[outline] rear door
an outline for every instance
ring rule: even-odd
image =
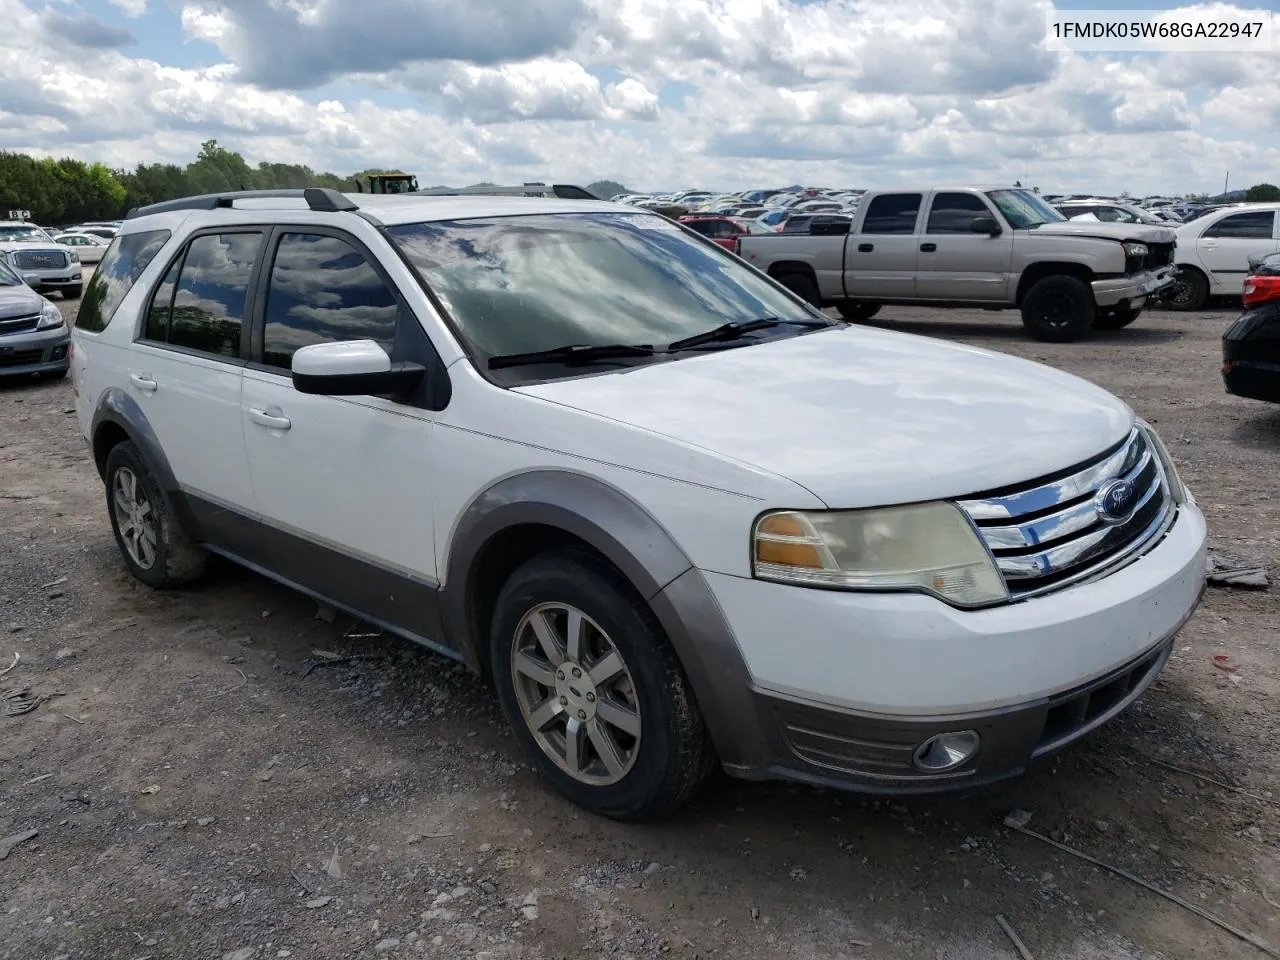
[[[248,341],[244,320],[257,277],[265,231],[258,227],[239,227],[198,232],[172,259],[151,296],[145,317],[128,358],[128,391],[143,410],[158,439],[176,479],[195,512],[216,540],[223,532],[232,540],[244,530],[236,515],[252,515],[256,508],[246,460],[240,417],[242,378]],[[231,550],[236,546],[229,541],[222,544]]]
[[[866,205],[856,234],[849,237],[845,249],[845,286],[848,297],[864,300],[893,299],[908,299],[916,296],[917,226],[920,219],[923,195],[919,193],[883,193],[875,196]]]
[[[972,224],[978,217],[992,217],[998,225],[1002,220],[979,195],[966,192],[936,192],[931,199],[919,248],[916,275],[916,294],[922,299],[984,303],[1002,303],[1007,299],[1013,250],[1013,232],[1006,228],[997,236],[973,233]]]
[[[1277,238],[1277,219],[1275,210],[1246,210],[1223,217],[1207,227],[1201,234],[1197,242],[1197,252],[1202,263],[1207,268],[1212,293],[1238,295],[1248,268],[1248,258],[1253,255],[1266,254],[1280,251],[1280,242]]]

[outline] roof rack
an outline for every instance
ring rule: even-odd
[[[319,212],[357,211],[359,207],[336,189],[311,187],[302,189],[280,189],[235,191],[186,197],[133,208],[124,216],[126,220],[160,213],[187,210],[211,210],[223,208],[233,208],[236,201],[252,199],[304,199],[311,210]]]
[[[512,186],[489,185],[458,188],[443,187],[422,189],[407,194],[421,196],[500,196],[555,197],[563,199],[600,200],[599,197],[580,187],[568,184],[557,184],[549,185],[539,182],[535,182]]]

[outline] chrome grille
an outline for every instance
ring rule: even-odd
[[[23,250],[12,252],[11,257],[12,262],[18,269],[40,269],[61,268],[67,266],[68,262],[66,254],[60,251],[39,251]]]
[[[1103,574],[1132,558],[1167,529],[1174,516],[1173,501],[1159,456],[1140,428],[1135,428],[1124,442],[1095,461],[1058,476],[1046,478],[1024,487],[1001,490],[959,502],[982,534],[1015,600]],[[1121,514],[1108,513],[1102,499],[1117,488],[1115,481],[1128,481],[1129,498]]]
[[[33,314],[28,316],[0,319],[0,336],[31,331],[37,328],[39,320],[39,314]]]

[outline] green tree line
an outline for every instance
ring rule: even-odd
[[[93,220],[117,219],[134,207],[194,195],[246,189],[278,189],[322,186],[355,193],[362,179],[370,174],[403,172],[389,169],[367,169],[348,176],[314,170],[306,165],[262,162],[252,167],[241,154],[221,147],[215,139],[203,142],[196,159],[186,166],[165,163],[139,164],[132,170],[112,169],[103,164],[70,159],[37,158],[21,153],[0,151],[0,220],[11,210],[28,210],[36,223],[53,226]],[[608,189],[605,198],[626,189],[611,180],[588,186]]]

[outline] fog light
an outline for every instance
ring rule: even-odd
[[[961,731],[935,735],[922,743],[913,753],[913,763],[918,769],[932,773],[946,772],[962,765],[974,757],[978,751],[980,744],[980,737],[975,731]]]

